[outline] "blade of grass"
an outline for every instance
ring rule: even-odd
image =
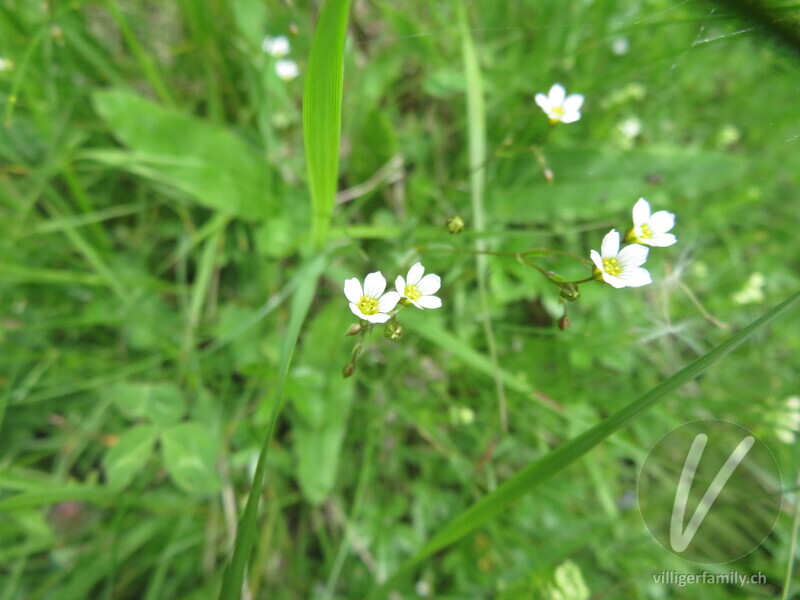
[[[474,230],[480,234],[486,229],[484,205],[485,167],[487,150],[485,105],[482,78],[477,55],[468,24],[464,4],[459,4],[459,21],[462,40],[462,51],[466,77],[469,149],[470,182]],[[503,432],[508,430],[507,406],[504,383],[500,368],[495,337],[490,316],[486,278],[487,268],[487,257],[483,253],[487,248],[486,239],[480,236],[475,239],[477,280],[482,324],[492,365],[498,404],[500,425]]]
[[[315,292],[320,275],[326,263],[326,257],[320,254],[311,259],[296,275],[299,285],[293,297],[289,321],[282,346],[277,383],[275,389],[270,423],[266,432],[246,506],[239,523],[232,557],[225,571],[219,596],[220,600],[234,600],[240,598],[245,569],[252,551],[257,532],[258,507],[265,479],[268,450],[283,403],[283,390],[299,335]]]
[[[635,419],[671,392],[700,375],[704,371],[738,347],[755,333],[791,309],[800,299],[800,292],[797,292],[738,333],[603,421],[532,463],[505,481],[494,491],[488,494],[457,515],[436,534],[385,583],[370,594],[369,599],[374,600],[383,597],[397,582],[425,559],[462,538],[478,527],[507,510],[511,504],[546,480],[554,476],[617,431]]]
[[[313,37],[306,76],[303,99],[303,129],[312,205],[312,236],[315,247],[320,248],[326,243],[337,190],[343,85],[343,65],[344,47],[350,4],[350,0],[329,0],[323,8]]]

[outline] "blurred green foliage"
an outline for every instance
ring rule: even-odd
[[[345,56],[339,193],[331,224],[328,263],[300,336],[270,452],[246,598],[363,598],[455,515],[527,464],[591,426],[735,332],[800,287],[800,166],[796,55],[725,4],[660,0],[474,2],[467,8],[484,90],[487,146],[484,199],[486,232],[476,234],[471,206],[465,71],[455,3],[371,1],[353,4]],[[311,210],[302,132],[302,79],[282,81],[260,43],[265,36],[286,35],[303,74],[320,3],[113,0],[46,3],[6,0],[0,14],[0,135],[0,600],[55,598],[203,599],[216,597],[270,417],[298,270],[311,253]],[[767,585],[671,587],[654,583],[652,573],[701,569],[666,552],[649,536],[634,505],[637,471],[649,448],[673,426],[698,418],[728,419],[754,431],[773,449],[790,491],[800,467],[796,446],[782,441],[795,422],[784,400],[799,393],[800,320],[793,313],[485,527],[432,558],[394,592],[393,598],[586,598],[766,598],[780,595],[790,560],[793,504],[789,495],[772,535],[751,555],[717,570],[765,573]],[[472,250],[477,239],[498,253],[548,247],[586,257],[611,227],[627,228],[633,203],[640,196],[677,215],[678,245],[650,254],[654,285],[635,290],[585,284],[562,333],[557,288],[511,257],[487,259],[487,312],[497,344],[499,370],[492,362],[484,333]],[[354,343],[343,335],[354,319],[341,292],[343,279],[381,270],[391,281],[418,260],[443,279],[441,311],[403,310],[404,338],[394,343],[373,332],[352,379],[340,377]],[[532,98],[557,81],[587,97],[580,122],[557,127],[540,147],[548,125]],[[589,275],[578,260],[538,259],[543,267],[577,280]],[[503,432],[498,418],[496,378],[506,389],[510,428]],[[798,17],[792,2],[773,2],[786,23]],[[445,222],[458,214],[466,231],[450,236]],[[536,150],[554,175],[548,182]]]

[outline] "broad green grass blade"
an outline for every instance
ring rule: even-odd
[[[296,275],[299,284],[293,297],[289,321],[281,351],[278,379],[275,391],[270,423],[265,435],[256,470],[244,512],[239,523],[232,558],[225,571],[222,585],[219,596],[220,600],[232,600],[240,598],[245,569],[253,548],[257,532],[258,507],[265,478],[268,451],[283,402],[283,391],[298,338],[316,289],[318,280],[326,262],[325,255],[316,255]]]
[[[303,104],[303,124],[306,156],[312,205],[312,234],[315,246],[320,248],[327,240],[337,187],[343,86],[343,65],[344,47],[350,4],[350,0],[329,0],[323,8],[313,38],[305,81]]]
[[[422,561],[455,542],[486,522],[507,510],[511,504],[546,480],[555,475],[643,413],[671,392],[700,375],[704,371],[738,347],[755,333],[790,310],[800,299],[799,291],[735,335],[600,423],[529,465],[507,480],[495,490],[459,514],[446,525],[414,556],[402,566],[394,576],[370,595],[370,600],[381,598],[406,574]]]

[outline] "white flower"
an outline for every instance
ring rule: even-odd
[[[648,271],[640,266],[646,261],[648,249],[643,246],[635,244],[629,245],[620,250],[620,233],[613,229],[603,239],[600,253],[591,249],[590,256],[597,270],[602,276],[602,280],[616,288],[631,287],[638,287],[652,283],[651,277]]]
[[[374,272],[366,276],[363,287],[357,278],[347,279],[344,284],[344,293],[349,301],[352,312],[361,319],[374,323],[384,323],[390,319],[389,313],[399,302],[400,296],[397,292],[391,291],[384,293],[387,283],[381,272]]]
[[[294,61],[289,59],[277,60],[275,66],[275,72],[282,80],[288,81],[296,78],[299,74],[299,69],[297,63]]]
[[[536,94],[535,99],[536,103],[547,115],[551,123],[555,124],[559,122],[570,123],[578,121],[581,116],[580,110],[584,101],[583,95],[579,94],[572,94],[567,97],[565,89],[561,84],[556,83],[550,89],[548,95],[540,93]]]
[[[280,58],[288,55],[290,51],[290,44],[288,38],[284,36],[270,37],[268,36],[264,38],[261,46],[262,50],[271,56],[276,58]]]
[[[677,240],[675,236],[666,232],[673,228],[675,221],[675,214],[665,211],[659,211],[651,215],[650,205],[644,198],[640,198],[633,207],[632,216],[634,227],[626,233],[625,241],[657,247],[664,247],[674,245]]]
[[[430,274],[423,276],[425,270],[423,266],[418,262],[411,267],[405,279],[401,276],[396,277],[395,286],[398,294],[403,297],[408,299],[415,307],[422,309],[431,309],[440,308],[442,305],[441,299],[434,295],[439,289],[441,285],[441,281],[439,276],[434,274]]]

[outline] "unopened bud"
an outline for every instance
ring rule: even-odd
[[[385,324],[384,333],[385,337],[390,340],[395,341],[401,338],[403,334],[403,328],[396,320],[392,319]]]
[[[571,322],[568,316],[565,314],[559,319],[558,324],[559,329],[562,331],[566,330],[569,327]]]
[[[345,336],[354,336],[358,334],[362,331],[362,327],[361,323],[356,323],[351,325],[348,329],[345,334]]]
[[[579,286],[575,284],[571,283],[565,283],[561,285],[560,297],[567,301],[574,301],[579,298],[580,294]]]
[[[554,180],[554,175],[553,171],[549,168],[545,168],[543,172],[543,176],[544,178],[547,183],[552,183]]]
[[[460,216],[456,215],[447,220],[446,226],[450,234],[459,234],[464,230],[465,226],[463,219]]]
[[[355,370],[355,363],[351,362],[344,366],[342,373],[343,373],[343,377],[348,378],[348,377],[352,376]]]

